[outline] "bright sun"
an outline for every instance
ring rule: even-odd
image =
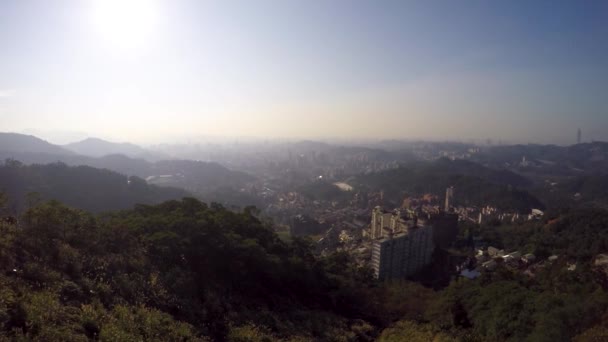
[[[92,22],[96,31],[105,40],[115,48],[126,49],[132,49],[140,47],[148,42],[155,36],[160,17],[158,4],[156,0],[93,0],[92,17]]]

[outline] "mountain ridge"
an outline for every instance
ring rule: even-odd
[[[58,145],[56,145],[32,135],[7,132],[0,132],[0,151],[20,153],[42,153],[62,155],[74,155],[75,153]]]
[[[213,191],[224,186],[236,188],[255,178],[244,172],[231,170],[216,162],[207,162],[188,160],[165,160],[151,161],[140,158],[131,157],[123,154],[110,154],[99,157],[94,157],[77,154],[32,136],[13,133],[0,133],[0,143],[7,141],[0,145],[0,160],[16,160],[28,165],[38,164],[63,163],[70,166],[87,166],[99,169],[105,169],[129,176],[136,176],[143,179],[153,176],[177,174],[186,175],[186,177],[174,177],[170,182],[161,184],[163,185],[179,187],[199,194]],[[28,148],[19,148],[18,142],[25,142]]]
[[[151,151],[133,143],[125,142],[114,142],[94,137],[90,137],[83,140],[61,146],[78,154],[94,157],[102,157],[107,155],[120,154],[132,157],[145,159],[151,161],[155,161],[169,158],[167,156],[157,152]]]

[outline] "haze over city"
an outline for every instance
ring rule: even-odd
[[[480,140],[566,144],[575,142],[576,129],[582,128],[584,141],[608,139],[608,67],[608,4],[604,1],[490,1],[290,1],[36,0],[0,2],[0,131],[31,132],[57,143],[65,143],[89,136],[148,144],[179,140],[184,137],[211,136],[281,138]]]

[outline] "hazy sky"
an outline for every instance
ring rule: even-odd
[[[324,0],[289,1],[85,0],[1,0],[0,5],[0,131],[67,131],[82,132],[122,141],[159,142],[181,136],[206,135],[293,137],[480,139],[488,138],[525,142],[574,142],[578,126],[583,130],[583,139],[608,140],[608,1],[382,1]]]

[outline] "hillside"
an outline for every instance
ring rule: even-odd
[[[63,202],[70,206],[95,212],[123,209],[129,208],[136,204],[152,204],[183,197],[189,195],[186,191],[179,189],[153,186],[146,183],[143,179],[133,176],[129,177],[111,171],[84,166],[72,167],[59,163],[44,165],[33,165],[27,166],[15,161],[9,161],[0,165],[0,192],[5,192],[8,196],[12,208],[18,211],[26,207],[32,201],[56,199]],[[41,199],[27,195],[31,193],[38,193]]]
[[[14,133],[8,133],[0,132],[0,154],[5,158],[10,158],[12,152],[17,156],[23,153],[60,155],[65,156],[73,155],[74,153],[57,145],[52,144],[44,140],[38,138],[34,136]]]
[[[414,163],[395,169],[357,177],[355,181],[358,187],[371,189],[377,191],[383,190],[385,199],[397,205],[403,200],[404,196],[419,195],[430,193],[443,198],[447,187],[454,186],[456,190],[454,196],[454,204],[465,206],[480,206],[491,205],[503,209],[512,209],[527,213],[531,208],[544,207],[540,201],[524,189],[530,182],[521,176],[508,171],[491,169],[469,161],[440,159],[434,162],[428,162]]]
[[[573,177],[546,182],[539,189],[535,190],[535,194],[551,207],[560,208],[585,207],[596,207],[608,209],[608,174],[596,174],[594,175],[588,175]]]

